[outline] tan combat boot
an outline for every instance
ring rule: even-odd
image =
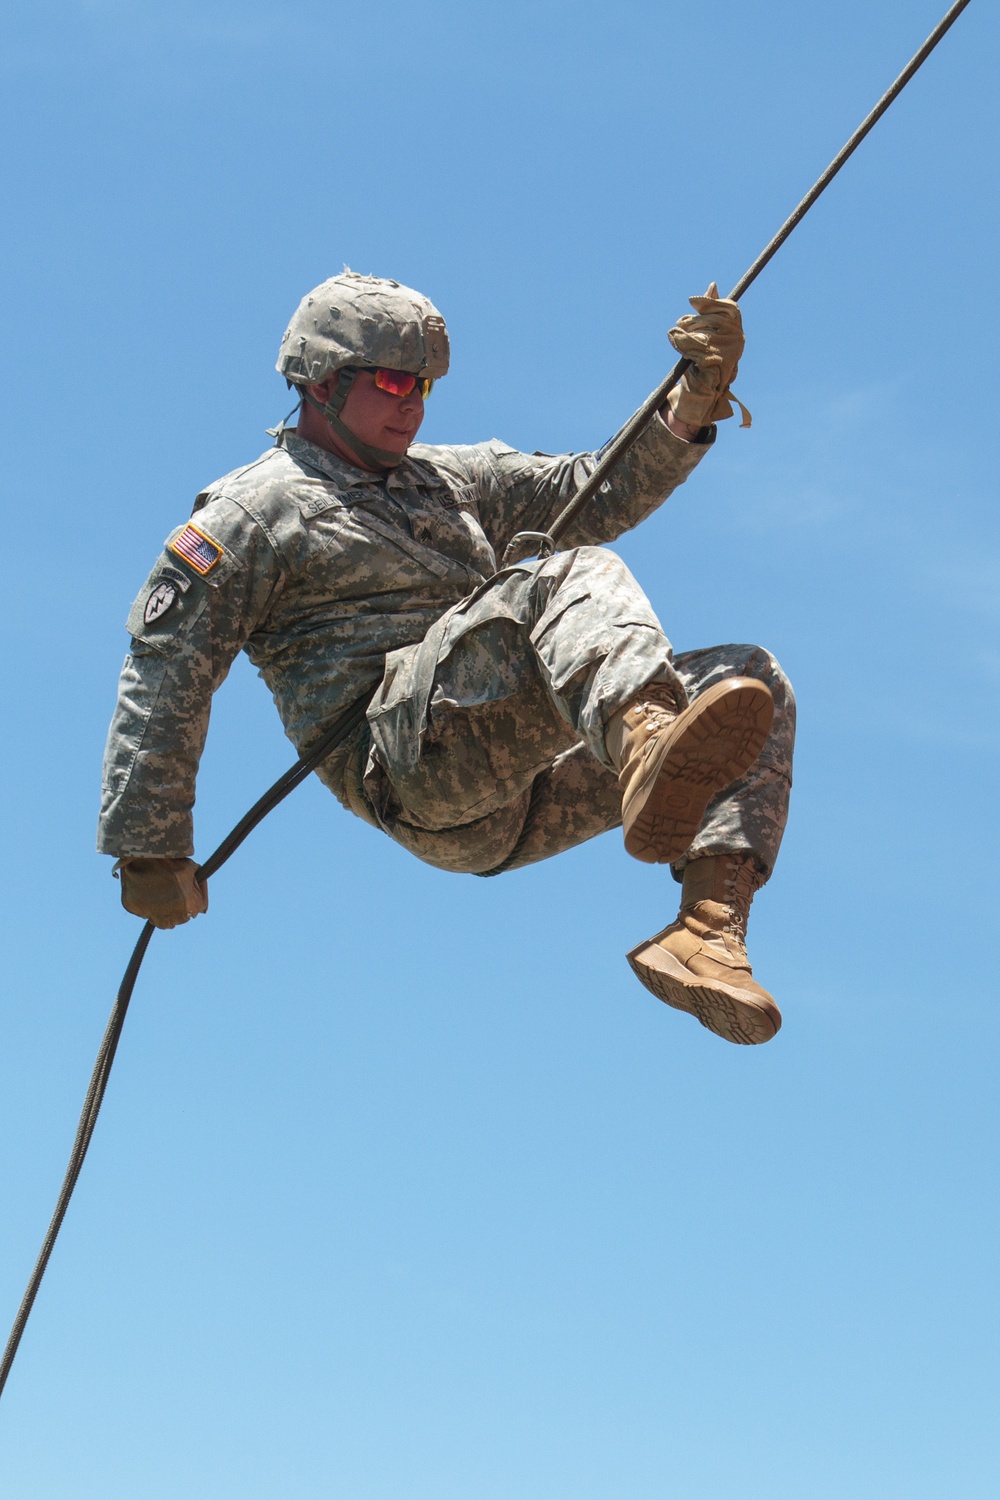
[[[607,751],[618,771],[623,794],[623,830],[626,852],[647,863],[670,863],[681,858],[694,839],[712,797],[743,775],[758,757],[770,731],[775,706],[768,687],[754,678],[732,678],[713,685],[683,709],[671,684],[653,681],[610,719],[606,733]]]
[[[752,861],[742,854],[696,859],[685,867],[679,917],[661,933],[632,950],[626,958],[643,985],[666,1004],[694,1015],[708,1029],[733,1043],[752,1044],[769,1041],[781,1026],[781,1014],[771,995],[754,981],[745,946],[746,925],[752,896],[763,882]]]

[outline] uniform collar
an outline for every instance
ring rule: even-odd
[[[433,488],[443,483],[427,466],[405,457],[399,465],[379,475],[361,469],[335,454],[301,437],[295,432],[285,429],[277,433],[277,445],[283,447],[290,455],[333,480],[340,488],[371,487],[384,487],[389,494],[417,487],[424,489]]]
[[[276,445],[282,447],[294,458],[332,479],[341,488],[351,488],[378,482],[378,476],[368,473],[335,454],[303,438],[293,431],[285,429],[277,434]]]

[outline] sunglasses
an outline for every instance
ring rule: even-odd
[[[403,397],[410,395],[418,387],[421,397],[425,398],[429,395],[434,383],[432,378],[421,377],[405,371],[377,368],[374,373],[376,387],[393,395]]]

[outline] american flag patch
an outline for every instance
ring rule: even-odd
[[[218,562],[223,554],[223,549],[208,536],[189,523],[184,529],[169,545],[171,550],[183,559],[201,575],[207,574]]]

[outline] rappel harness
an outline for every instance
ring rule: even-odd
[[[134,986],[155,927],[145,922],[121,982],[94,1067],[57,1204],[0,1362],[0,1389],[2,1393],[92,1138]],[[519,533],[509,545],[503,561],[509,563],[525,557],[551,555],[575,518],[607,481],[613,470],[642,434],[691,362],[683,358],[608,444],[590,476],[545,533]],[[729,294],[731,299],[738,301],[940,41],[971,0],[956,0],[932,33]],[[370,699],[363,699],[338,716],[309,752],[300,757],[263,795],[199,869],[200,878],[207,879],[220,869],[260,821],[363,724]],[[399,462],[401,455],[364,445],[342,422],[339,415],[357,371],[344,368],[326,407],[299,387],[301,395],[321,412],[336,432],[364,462],[383,468]]]

